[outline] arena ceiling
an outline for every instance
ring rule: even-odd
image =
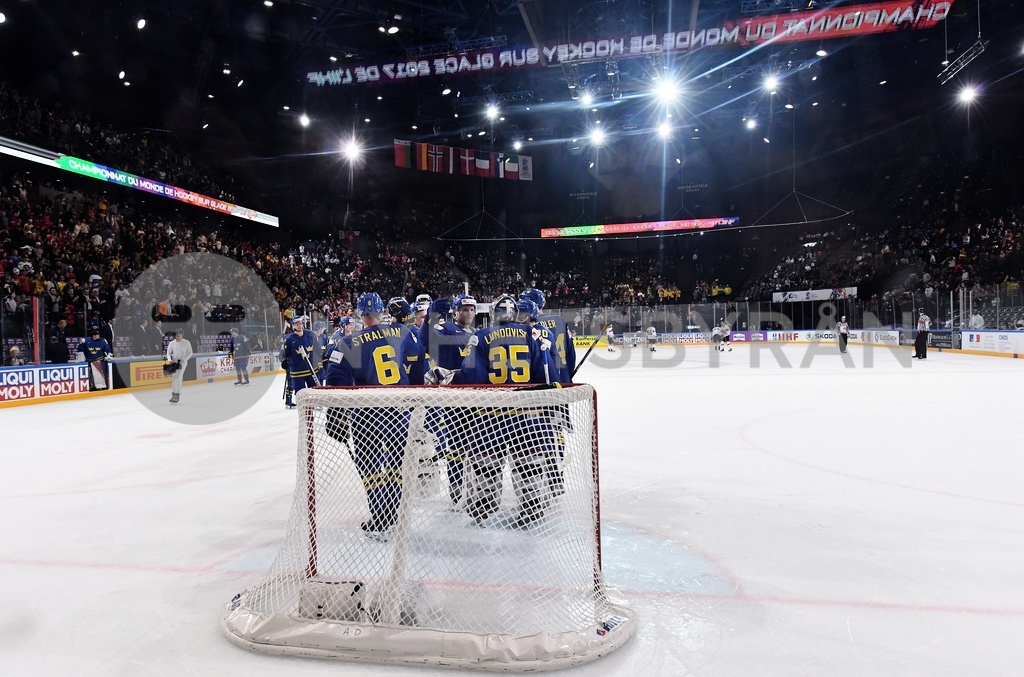
[[[893,125],[936,110],[952,111],[958,87],[975,82],[1017,102],[1007,106],[988,99],[988,111],[1021,111],[1020,69],[1024,66],[1024,2],[1017,0],[955,0],[949,18],[939,27],[855,38],[780,44],[758,49],[731,46],[699,49],[667,58],[596,59],[573,70],[557,66],[464,71],[448,76],[433,75],[380,84],[317,86],[308,76],[370,64],[415,62],[426,55],[501,47],[518,49],[610,36],[645,35],[717,25],[751,16],[789,13],[822,6],[855,7],[858,2],[805,0],[131,0],[82,1],[0,0],[0,78],[32,97],[81,110],[128,127],[169,131],[194,144],[222,148],[230,138],[233,154],[272,157],[331,150],[342,139],[357,134],[369,147],[390,148],[392,138],[505,150],[514,138],[573,150],[574,139],[600,119],[606,128],[635,133],[654,130],[665,113],[651,105],[649,91],[659,71],[675,73],[684,93],[672,123],[686,130],[686,143],[698,143],[714,134],[735,136],[744,117],[781,120],[776,114],[787,104],[805,112],[799,139],[850,138],[850,125],[861,119],[884,117]],[[938,81],[943,61],[954,60],[979,42],[979,29],[987,49],[945,86]],[[774,98],[766,92],[761,81],[769,70],[787,79]],[[482,111],[487,101],[498,102],[504,120],[487,122]],[[587,89],[595,95],[593,106],[582,106],[578,94]],[[309,127],[299,125],[302,114],[311,118]]]

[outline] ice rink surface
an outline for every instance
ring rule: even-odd
[[[629,356],[597,349],[576,378],[598,387],[605,578],[636,608],[638,632],[618,653],[560,674],[651,676],[1019,676],[1024,665],[1024,466],[1019,446],[1024,435],[1024,362],[932,350],[924,362],[875,348],[867,369],[865,348],[851,346],[846,366],[835,348],[794,345],[779,349],[792,368],[779,366],[778,355],[744,346],[719,356],[700,346],[685,351],[633,349]],[[255,408],[225,423],[211,426],[174,425],[125,395],[0,410],[4,438],[0,481],[0,673],[6,676],[84,675],[455,675],[452,670],[394,667],[252,654],[229,643],[218,625],[224,606],[236,592],[262,579],[284,534],[295,480],[296,414],[281,405],[280,378]],[[232,395],[230,382],[184,388],[181,407],[202,407]]]

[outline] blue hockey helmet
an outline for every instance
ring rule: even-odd
[[[539,310],[535,302],[527,298],[521,297],[516,304],[516,308],[520,319],[526,319],[536,321],[539,315]]]
[[[456,311],[463,309],[463,308],[472,306],[475,309],[477,302],[472,296],[465,294],[458,294],[455,298],[452,304],[452,309]]]
[[[389,300],[387,305],[388,311],[397,322],[404,322],[413,311],[407,300],[402,297],[394,297]]]
[[[523,290],[520,295],[520,299],[528,299],[536,304],[538,309],[543,309],[545,305],[545,297],[543,292],[536,288],[530,288]]]
[[[353,317],[345,315],[338,318],[336,322],[337,326],[341,327],[350,323],[353,322]]]
[[[512,321],[516,314],[517,308],[517,303],[515,299],[508,295],[503,295],[496,300],[492,305],[491,312],[493,319],[498,322],[507,322]]]
[[[231,327],[230,332],[232,334],[239,334],[240,332],[239,328],[237,327]]]
[[[358,300],[356,306],[357,310],[361,316],[373,314],[379,315],[383,314],[384,306],[382,299],[376,292],[366,292]]]

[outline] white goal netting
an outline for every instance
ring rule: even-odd
[[[627,641],[636,626],[633,612],[604,585],[601,570],[596,401],[592,386],[580,385],[552,390],[487,386],[305,389],[299,395],[298,467],[295,497],[285,541],[264,581],[231,599],[222,622],[229,638],[247,648],[268,652],[374,661],[524,671],[564,667],[601,657]]]

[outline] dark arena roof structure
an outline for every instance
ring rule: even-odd
[[[879,211],[878,200],[909,171],[939,172],[951,155],[984,175],[981,180],[995,193],[1012,194],[1020,189],[1024,3],[1005,0],[953,0],[938,25],[873,34],[752,44],[718,44],[705,29],[810,11],[856,12],[863,3],[780,0],[479,0],[113,0],[102,2],[11,0],[1,4],[0,57],[2,80],[31,98],[88,113],[94,120],[175,138],[238,179],[235,192],[240,203],[282,216],[282,226],[317,231],[296,196],[355,201],[413,195],[460,207],[459,214],[496,213],[505,226],[490,234],[535,237],[543,226],[738,215],[744,224],[774,224],[814,218],[810,204],[829,206],[818,216]],[[535,170],[532,183],[440,175],[395,167],[394,139],[532,157]],[[620,39],[628,50],[631,37],[689,32],[696,44],[682,52],[602,53],[560,64],[544,50]],[[658,103],[652,92],[665,81],[673,81],[680,95],[670,106]],[[345,159],[340,148],[355,139],[366,152],[356,165]],[[519,63],[485,67],[478,57],[504,53]],[[815,197],[787,213],[785,197],[795,192]],[[460,219],[453,217],[422,235],[449,233]],[[958,95],[965,86],[977,87],[977,99],[967,104]],[[602,146],[590,141],[595,127],[609,136]],[[779,79],[773,92],[763,84],[769,74]],[[484,116],[488,103],[497,106],[494,120]],[[359,82],[374,67],[378,77]]]

